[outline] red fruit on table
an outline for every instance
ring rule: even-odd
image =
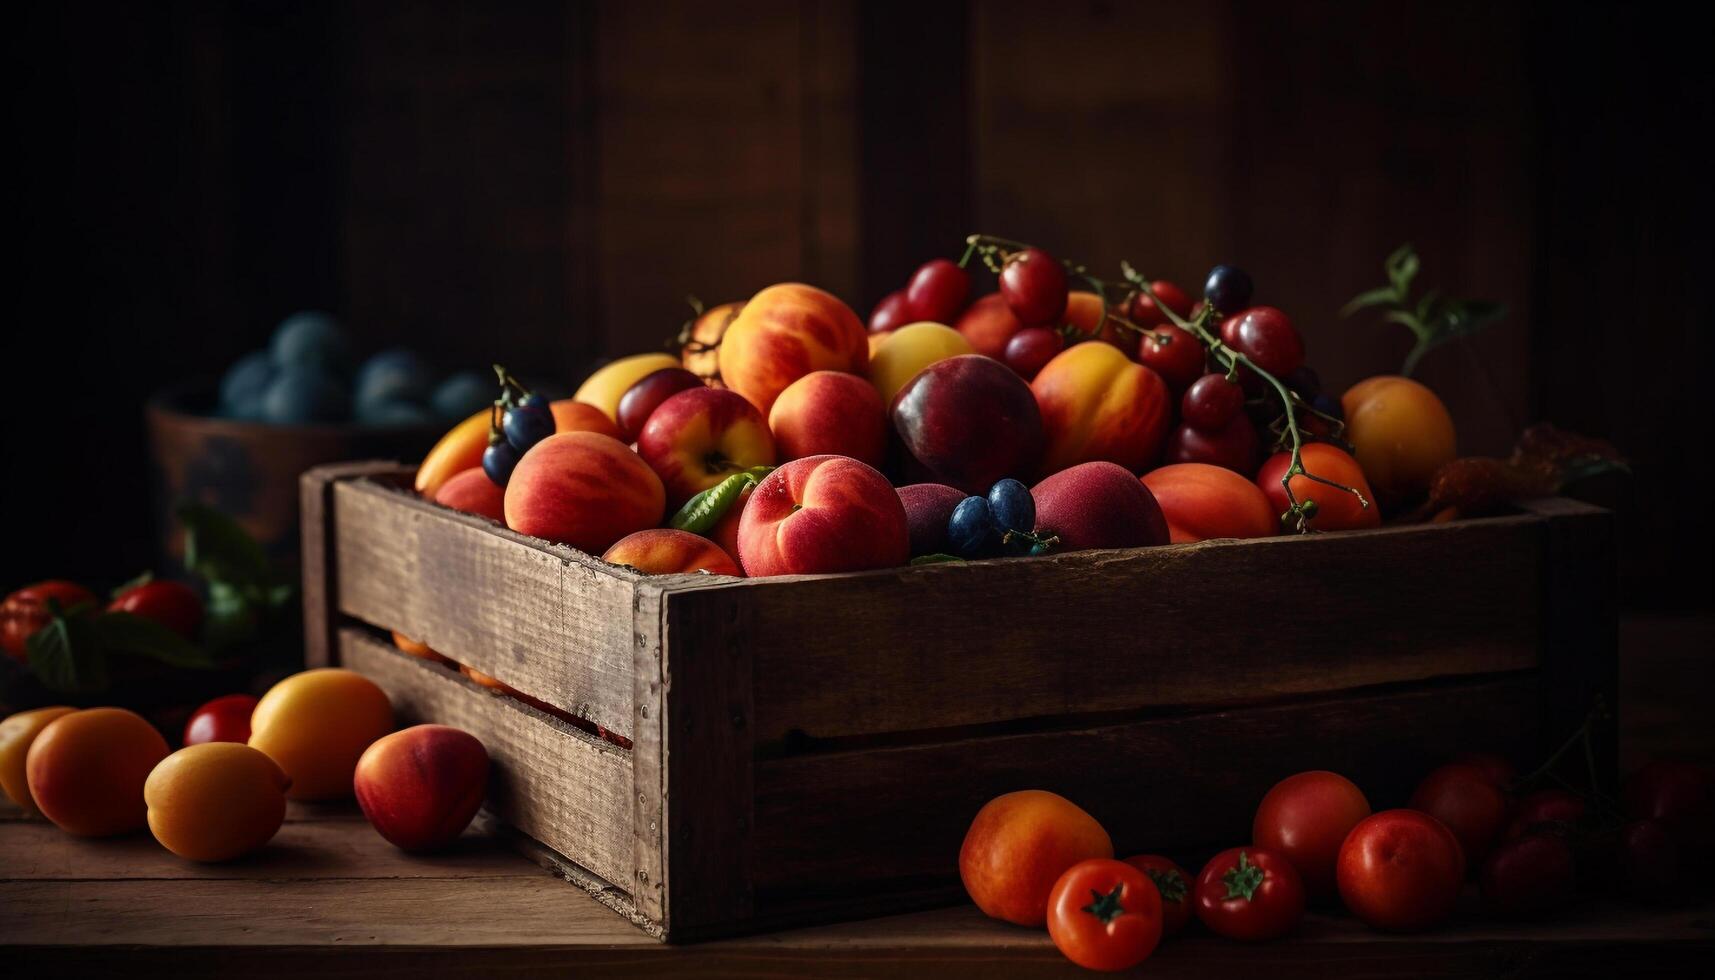
[[[948,259],[936,259],[922,265],[913,275],[906,286],[906,306],[915,321],[929,321],[950,326],[964,308],[969,292],[970,281],[967,271]]]
[[[1253,473],[1257,465],[1260,443],[1255,427],[1247,416],[1241,412],[1233,417],[1224,428],[1213,432],[1206,432],[1185,424],[1178,425],[1170,435],[1164,455],[1166,463],[1202,463],[1226,468],[1247,477]]]
[[[187,721],[183,736],[183,744],[187,746],[212,742],[230,742],[247,743],[251,734],[251,717],[258,699],[250,695],[239,693],[214,698],[196,709]]]
[[[1532,834],[1503,844],[1488,857],[1483,866],[1480,877],[1482,896],[1491,913],[1510,917],[1530,917],[1568,905],[1574,897],[1576,888],[1575,862],[1571,847],[1565,838],[1556,834]]]
[[[1065,348],[1065,340],[1059,331],[1046,327],[1030,327],[1019,331],[1007,342],[1001,359],[1026,381],[1034,379],[1043,367]]]
[[[1474,868],[1482,862],[1507,825],[1509,812],[1506,798],[1479,769],[1468,765],[1448,764],[1433,771],[1420,782],[1409,800],[1409,808],[1429,814],[1448,827],[1459,840],[1467,861]]]
[[[1514,841],[1534,832],[1559,832],[1580,821],[1587,811],[1587,804],[1582,798],[1566,790],[1558,788],[1547,788],[1527,795],[1515,805],[1511,812],[1510,819],[1503,836],[1503,841]]]
[[[446,846],[461,835],[480,806],[486,792],[490,765],[487,751],[477,738],[459,729],[441,725],[424,724],[394,732],[373,742],[358,760],[353,779],[353,791],[366,818],[386,840],[408,851],[426,851]]]
[[[1354,783],[1335,772],[1309,771],[1287,777],[1270,789],[1259,805],[1253,821],[1253,842],[1259,847],[1283,855],[1299,873],[1309,900],[1318,901],[1333,898],[1336,893],[1335,873],[1339,852],[1350,830],[1372,812],[1366,797]]]
[[[1335,875],[1340,897],[1350,911],[1365,923],[1380,929],[1406,931],[1426,928],[1444,920],[1452,912],[1466,873],[1465,859],[1459,842],[1451,830],[1435,818],[1415,810],[1388,810],[1370,816],[1353,828],[1341,848]]]
[[[153,580],[122,591],[108,606],[109,612],[124,612],[143,617],[165,626],[186,639],[194,639],[200,629],[204,616],[202,600],[192,588],[180,582],[164,580]]]
[[[683,368],[663,368],[647,375],[627,389],[621,397],[617,409],[617,421],[622,442],[635,442],[651,415],[659,405],[673,395],[689,389],[704,387],[703,379]]]
[[[1128,970],[1149,958],[1163,935],[1162,905],[1158,889],[1138,867],[1108,858],[1094,858],[1071,866],[1058,880],[1050,894],[1047,921],[1048,933],[1058,949],[1071,961],[1087,969],[1105,971]]]
[[[1256,847],[1242,847],[1222,851],[1205,865],[1195,885],[1194,900],[1199,919],[1212,931],[1227,938],[1246,941],[1259,941],[1279,938],[1292,930],[1302,917],[1306,902],[1302,882],[1293,864],[1279,853]]]
[[[1155,370],[1175,393],[1182,393],[1199,377],[1204,374],[1206,351],[1202,343],[1191,333],[1175,325],[1165,324],[1148,331],[1140,337],[1137,361]]]
[[[1024,326],[1055,325],[1064,316],[1069,293],[1067,275],[1061,263],[1047,252],[1037,248],[1027,248],[1008,257],[999,276],[1000,292],[1015,316]]]
[[[905,449],[939,481],[972,494],[982,494],[1003,477],[1028,475],[1035,466],[1044,444],[1043,420],[1033,391],[1015,372],[993,359],[976,353],[942,359],[921,370],[898,391],[891,405],[891,419]]]
[[[901,289],[888,294],[879,301],[871,313],[867,325],[869,333],[886,333],[918,319],[912,315],[905,290]]]
[[[1134,293],[1128,308],[1129,320],[1138,326],[1146,328],[1170,324],[1170,320],[1149,295],[1140,289]],[[1151,289],[1167,308],[1182,319],[1189,319],[1192,314],[1193,301],[1178,285],[1166,280],[1156,280],[1151,283]]]
[[[1286,315],[1278,309],[1267,306],[1255,306],[1230,317],[1221,324],[1220,334],[1224,343],[1250,359],[1254,364],[1281,380],[1303,365],[1305,353],[1302,339]]]
[[[1161,912],[1163,938],[1174,936],[1184,929],[1193,915],[1193,880],[1186,871],[1171,859],[1158,855],[1138,855],[1126,858],[1124,862],[1141,870],[1156,886],[1161,898]]]
[[[1200,377],[1185,390],[1180,402],[1182,421],[1203,434],[1222,432],[1244,408],[1244,391],[1237,383],[1230,381],[1222,374],[1210,373]]]
[[[64,612],[76,606],[96,602],[96,596],[86,588],[71,582],[62,580],[48,580],[18,590],[7,596],[0,608],[0,646],[9,655],[21,662],[28,661],[27,639],[51,621],[49,600],[55,600]]]

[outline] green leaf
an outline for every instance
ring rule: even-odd
[[[239,585],[262,585],[272,577],[272,568],[262,547],[230,517],[214,509],[194,502],[180,504],[177,513],[186,530],[185,565],[188,570],[211,583],[224,582]]]
[[[247,644],[258,638],[261,616],[257,607],[246,591],[222,581],[210,581],[203,628],[203,640],[211,650],[222,651]]]
[[[1409,329],[1421,340],[1431,335],[1433,329],[1419,320],[1411,313],[1403,310],[1394,310],[1384,314],[1383,321],[1401,324]]]
[[[933,553],[910,558],[910,564],[914,566],[944,563],[963,563],[965,559],[951,554],[943,553]]]
[[[30,670],[45,688],[64,694],[96,693],[107,690],[109,680],[105,660],[89,632],[84,618],[56,615],[50,623],[30,636],[26,644]]]
[[[1358,294],[1341,309],[1340,315],[1345,318],[1365,309],[1380,306],[1395,306],[1404,303],[1404,297],[1394,286],[1383,286]]]
[[[104,652],[143,657],[177,667],[207,668],[215,665],[206,652],[166,626],[148,618],[125,612],[108,612],[89,617],[87,624],[91,635]]]
[[[1420,269],[1420,260],[1411,245],[1407,244],[1397,249],[1386,259],[1386,270],[1389,280],[1402,299],[1409,293],[1410,286]]]

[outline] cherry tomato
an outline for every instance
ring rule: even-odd
[[[1292,477],[1291,484],[1294,495],[1301,501],[1315,501],[1317,510],[1309,522],[1316,531],[1329,531],[1372,528],[1380,526],[1379,508],[1358,464],[1350,455],[1337,447],[1326,443],[1308,443],[1301,448],[1301,462],[1306,472],[1358,490],[1368,506],[1346,491],[1314,481],[1303,475]],[[1283,451],[1272,455],[1257,472],[1256,481],[1280,514],[1287,512],[1288,504],[1282,481],[1289,467],[1291,453]]]
[[[187,746],[212,742],[248,742],[251,732],[251,717],[258,699],[247,694],[231,694],[212,699],[198,708],[188,719],[183,736],[183,744]]]
[[[1364,793],[1346,777],[1327,771],[1309,771],[1290,776],[1275,785],[1262,799],[1253,821],[1253,842],[1259,847],[1282,854],[1297,870],[1310,900],[1326,899],[1335,896],[1335,868],[1340,848],[1351,829],[1372,812]]]
[[[1224,343],[1250,359],[1258,367],[1282,380],[1304,364],[1304,344],[1298,332],[1284,313],[1274,307],[1254,306],[1228,318],[1221,325],[1220,335]]]
[[[1026,381],[1032,380],[1048,362],[1065,348],[1065,339],[1059,331],[1046,327],[1028,327],[1013,335],[1006,343],[1003,360]]]
[[[930,261],[919,268],[909,281],[905,291],[907,308],[915,320],[951,325],[963,310],[969,293],[970,280],[967,271],[953,262],[944,258]]]
[[[1518,840],[1532,833],[1560,830],[1581,820],[1587,811],[1586,801],[1565,789],[1547,788],[1527,795],[1515,805],[1503,837],[1504,841]]]
[[[1459,755],[1450,761],[1472,766],[1480,770],[1496,787],[1504,792],[1508,792],[1517,778],[1517,770],[1510,761],[1503,757],[1493,753],[1473,752]],[[1334,404],[1334,416],[1340,417],[1338,406]]]
[[[1482,771],[1469,765],[1447,764],[1433,771],[1420,782],[1410,798],[1409,808],[1431,815],[1449,828],[1459,840],[1467,860],[1475,869],[1484,859],[1507,825],[1508,805],[1504,794],[1493,785]]]
[[[1140,339],[1137,360],[1156,371],[1174,393],[1182,392],[1204,373],[1206,351],[1203,345],[1192,333],[1170,324],[1157,327],[1143,334]]]
[[[1133,295],[1127,311],[1129,320],[1138,326],[1147,328],[1171,323],[1166,314],[1158,308],[1154,299],[1140,289]],[[1167,280],[1156,280],[1150,283],[1153,292],[1166,306],[1171,311],[1182,319],[1189,319],[1192,314],[1192,300],[1179,286]]]
[[[1574,896],[1576,885],[1575,863],[1571,847],[1564,837],[1551,834],[1531,834],[1503,844],[1490,855],[1484,864],[1480,877],[1482,897],[1491,911],[1502,916],[1525,917],[1537,915],[1565,906]]]
[[[1339,895],[1349,910],[1370,926],[1391,930],[1423,929],[1444,920],[1452,911],[1465,875],[1465,859],[1459,842],[1451,830],[1435,818],[1415,810],[1388,810],[1370,816],[1353,828],[1341,848],[1336,873]]]
[[[96,596],[86,588],[71,582],[62,580],[48,580],[18,590],[9,595],[0,606],[0,648],[19,661],[28,663],[27,639],[51,621],[48,599],[56,600],[64,612],[78,605],[96,601]]]
[[[1244,392],[1240,386],[1219,373],[1210,373],[1200,377],[1187,388],[1181,400],[1181,417],[1185,424],[1206,434],[1221,432],[1244,407]]]
[[[873,333],[885,333],[913,322],[916,318],[912,316],[905,290],[897,290],[883,297],[873,309],[868,322],[868,330]]]
[[[1247,477],[1256,469],[1259,443],[1255,427],[1247,416],[1241,413],[1232,418],[1224,428],[1215,432],[1204,432],[1189,425],[1179,425],[1170,436],[1165,453],[1165,463],[1204,463],[1224,467]]]
[[[1126,970],[1144,961],[1155,949],[1163,934],[1162,901],[1155,885],[1140,868],[1112,859],[1088,859],[1069,868],[1056,882],[1049,896],[1047,929],[1058,949],[1073,962],[1088,969],[1106,971]]]
[[[1212,931],[1228,938],[1246,941],[1259,941],[1277,938],[1289,932],[1302,917],[1306,902],[1302,881],[1292,863],[1277,852],[1254,847],[1227,849],[1211,859],[1199,875],[1194,892],[1194,899],[1199,919]]]
[[[153,580],[123,591],[108,605],[108,611],[131,613],[155,621],[187,639],[194,639],[200,629],[204,614],[202,601],[194,590],[180,582],[164,580]]]
[[[1009,257],[999,276],[999,289],[1016,318],[1025,326],[1056,324],[1065,313],[1069,290],[1065,269],[1052,255],[1038,248],[1027,248]]]
[[[1164,938],[1176,935],[1184,929],[1192,915],[1191,889],[1192,879],[1176,862],[1159,855],[1138,855],[1124,859],[1126,863],[1141,870],[1155,885],[1160,895]]]

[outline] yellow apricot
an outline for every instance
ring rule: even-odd
[[[250,746],[227,742],[211,742],[186,747],[167,757],[150,773],[143,790],[149,828],[160,844],[180,857],[199,862],[219,862],[239,857],[265,845],[278,831],[284,819],[289,778],[273,760]]]
[[[342,668],[318,668],[292,675],[280,681],[263,696],[253,712],[249,746],[268,755],[292,781],[288,795],[293,799],[314,800],[349,797],[353,791],[352,778],[358,759],[372,742],[393,730],[393,712],[387,696],[376,684],[359,674]]]
[[[15,714],[0,722],[0,790],[28,815],[36,812],[37,808],[29,791],[26,773],[26,756],[30,745],[44,728],[55,719],[75,711],[72,707],[56,706],[36,709]]]

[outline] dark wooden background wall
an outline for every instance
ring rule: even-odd
[[[928,256],[953,254],[970,229],[1028,239],[1103,268],[1123,259],[1191,286],[1213,262],[1238,262],[1306,331],[1313,361],[1333,387],[1397,366],[1408,344],[1401,330],[1335,317],[1345,298],[1380,281],[1380,259],[1405,240],[1423,253],[1425,283],[1508,303],[1513,315],[1469,346],[1433,354],[1421,373],[1449,402],[1468,450],[1503,452],[1522,421],[1543,418],[1615,439],[1639,461],[1625,523],[1625,595],[1634,605],[1709,606],[1712,472],[1706,447],[1710,182],[1698,138],[1710,119],[1709,10],[1538,3],[840,2],[433,3],[38,4],[10,31],[17,229],[7,346],[5,511],[17,526],[0,549],[0,585],[56,573],[125,578],[152,555],[139,403],[163,383],[214,375],[294,308],[322,305],[344,315],[367,348],[411,342],[451,367],[501,360],[570,385],[602,357],[658,346],[682,320],[686,293],[721,302],[788,278],[821,283],[865,311]]]

